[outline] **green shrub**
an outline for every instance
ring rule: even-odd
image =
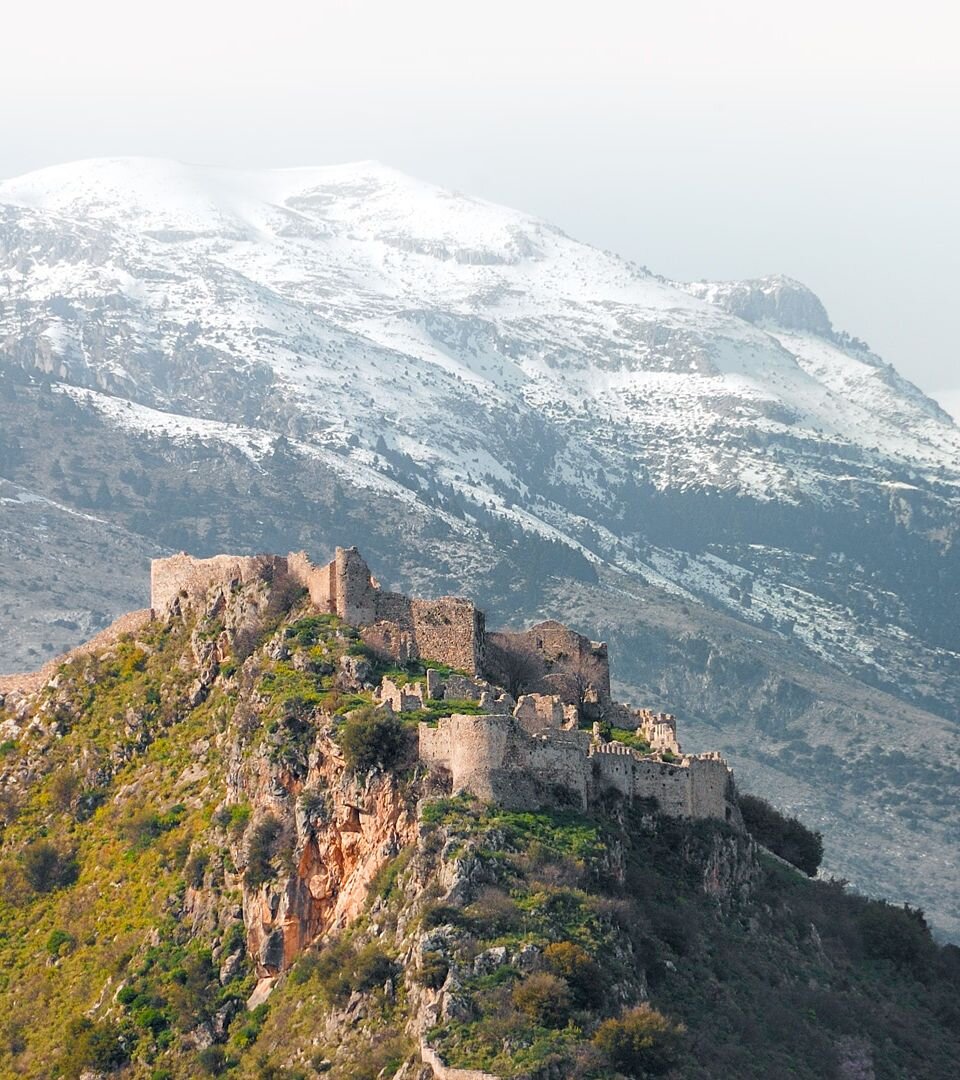
[[[326,792],[315,789],[302,791],[298,801],[299,808],[306,818],[319,823],[329,820],[330,816],[329,800]]]
[[[21,862],[24,875],[30,887],[38,893],[46,893],[73,883],[77,879],[79,868],[74,853],[63,854],[49,841],[41,839],[26,846],[21,854]]]
[[[64,930],[57,928],[50,933],[45,944],[46,950],[50,955],[55,957],[71,950],[76,943],[74,936]]]
[[[250,836],[247,849],[247,866],[244,877],[245,885],[254,888],[271,879],[275,873],[273,862],[282,829],[281,823],[274,815],[268,814],[256,824]]]
[[[265,1022],[269,1009],[268,1003],[262,1003],[244,1016],[232,1037],[233,1043],[241,1050],[250,1047],[258,1038]]]
[[[79,778],[74,770],[67,768],[63,768],[54,773],[49,782],[49,791],[51,802],[55,809],[62,813],[67,813],[73,808],[80,793],[81,784]]]
[[[220,1075],[228,1069],[228,1062],[226,1053],[221,1046],[213,1045],[199,1051],[197,1057],[198,1063],[203,1072],[213,1076]]]
[[[919,968],[933,951],[933,943],[922,910],[905,905],[901,908],[882,901],[871,901],[866,906],[859,919],[860,930],[866,951],[871,957],[887,960],[903,968]]]
[[[212,820],[214,825],[229,832],[235,837],[240,835],[245,829],[251,816],[251,807],[245,803],[235,803],[220,808],[213,816]]]
[[[799,868],[810,877],[815,876],[823,857],[823,839],[821,833],[808,828],[795,818],[786,817],[764,799],[743,793],[738,800],[745,827],[757,841],[782,858]]]
[[[159,813],[146,809],[138,811],[125,821],[122,828],[123,833],[135,850],[143,850],[165,833],[177,827],[180,823],[185,812],[185,806],[178,804],[165,813]]]
[[[442,954],[435,952],[429,952],[424,954],[420,968],[415,973],[415,978],[421,985],[430,989],[437,990],[443,986],[449,971],[449,964]]]
[[[209,862],[209,854],[205,852],[195,852],[189,856],[184,868],[184,878],[189,886],[196,889],[201,887]]]
[[[584,948],[570,940],[552,943],[545,948],[543,958],[547,971],[564,979],[570,988],[575,1004],[584,1007],[600,1004],[603,994],[603,981],[598,964]]]
[[[674,1066],[680,1050],[684,1029],[647,1004],[643,1004],[628,1011],[619,1018],[606,1020],[597,1028],[593,1042],[606,1056],[614,1067],[630,1076],[642,1077],[663,1075]]]
[[[353,712],[346,720],[339,734],[339,740],[348,768],[359,773],[364,773],[376,768],[389,769],[400,759],[406,744],[406,733],[400,718],[367,705]]]
[[[93,1070],[105,1072],[115,1071],[126,1062],[127,1056],[117,1026],[108,1021],[95,1022],[86,1016],[72,1021],[66,1026],[65,1039],[66,1052],[60,1062],[63,1075],[71,1080],[76,1080],[84,1071]]]
[[[462,911],[452,906],[435,903],[426,906],[423,911],[421,922],[423,928],[429,930],[448,924],[457,925],[463,921]]]
[[[298,959],[290,971],[288,978],[292,985],[304,985],[315,975],[318,969],[318,954],[312,951],[303,953]]]
[[[549,972],[538,972],[530,975],[517,984],[513,989],[511,997],[514,1006],[535,1023],[540,1026],[558,1028],[566,1024],[571,1010],[571,997],[569,987],[566,980]]]
[[[377,945],[368,945],[357,955],[352,975],[352,981],[356,989],[362,991],[368,991],[382,985],[389,979],[395,978],[397,974],[397,966]]]

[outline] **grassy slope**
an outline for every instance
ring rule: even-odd
[[[264,1008],[252,1014],[237,1009],[255,981],[248,960],[221,986],[210,952],[230,936],[184,918],[184,894],[202,856],[220,869],[204,878],[211,902],[228,909],[240,896],[221,853],[229,829],[242,830],[246,820],[213,820],[224,793],[224,760],[237,716],[258,701],[260,730],[274,755],[305,733],[282,722],[293,700],[335,712],[360,702],[334,692],[326,675],[311,675],[257,651],[251,679],[221,677],[204,703],[190,709],[189,624],[157,625],[98,660],[71,664],[39,710],[47,729],[5,748],[4,768],[30,760],[34,776],[17,811],[8,805],[0,852],[0,1076],[75,1076],[91,1056],[121,1062],[117,1074],[160,1080],[222,1072],[240,1077],[310,1077],[328,1069],[344,1080],[372,1080],[416,1053],[405,1027],[422,993],[455,974],[460,1008],[438,1017],[427,1036],[450,1063],[518,1076],[613,1076],[617,1070],[593,1043],[597,1026],[647,996],[668,1023],[646,1064],[691,1079],[839,1076],[844,1061],[871,1060],[878,1078],[936,1078],[955,1074],[960,1061],[959,952],[934,946],[917,915],[847,895],[836,885],[810,882],[772,862],[756,867],[750,849],[722,826],[680,826],[644,809],[589,818],[571,814],[511,814],[456,798],[427,801],[419,845],[401,853],[377,881],[368,913],[347,933],[301,959]],[[281,635],[320,664],[356,646],[336,622],[298,619]],[[23,856],[41,841],[76,859],[77,879],[45,892],[30,885]],[[731,887],[724,901],[703,889],[707,864],[754,877],[748,894]],[[219,1012],[225,1017],[222,1043],[206,1050],[191,1043],[190,1031]],[[474,868],[462,904],[445,904],[437,883],[460,871]],[[479,953],[505,947],[508,963],[474,964]],[[550,945],[567,947],[568,966],[546,963]]]

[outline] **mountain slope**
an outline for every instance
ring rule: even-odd
[[[583,608],[584,631],[630,641],[640,604],[655,640],[682,604],[704,633],[685,628],[668,651],[677,670],[698,665],[703,634],[716,655],[749,653],[758,635],[769,642],[771,668],[812,668],[842,703],[843,726],[812,729],[810,786],[793,805],[829,825],[846,783],[833,757],[873,754],[885,782],[861,794],[876,810],[949,843],[956,825],[940,801],[957,793],[952,773],[888,806],[880,801],[905,784],[898,752],[920,768],[932,754],[954,769],[947,736],[960,713],[960,627],[957,623],[960,432],[944,413],[855,339],[833,331],[820,302],[795,281],[674,284],[526,215],[426,185],[376,163],[238,174],[137,158],[64,165],[0,184],[0,474],[10,483],[0,525],[30,570],[6,576],[1,639],[5,668],[26,667],[97,628],[106,614],[142,605],[148,553],[311,549],[317,556],[360,537],[393,582],[416,591],[425,581],[474,595],[502,621],[521,620],[581,586],[599,590]],[[675,678],[642,655],[624,665],[621,682],[647,694],[671,685],[670,708],[709,724],[721,698],[732,698],[728,751],[748,761],[764,754],[764,786],[782,791],[796,732],[766,719],[749,684],[742,689],[715,664],[691,679]],[[929,906],[939,926],[955,928],[953,870],[941,865],[917,882],[906,851],[897,854],[902,896]],[[868,888],[889,889],[892,871],[867,866],[868,832],[836,822],[837,868]],[[109,521],[94,559],[81,546],[91,517]],[[873,715],[865,748],[856,746],[856,715]],[[79,585],[67,606],[54,574]],[[720,614],[728,639],[711,637]]]
[[[0,1068],[4,1075],[184,1079],[210,1075],[296,1080],[327,1074],[345,1080],[622,1080],[662,1074],[678,1080],[727,1080],[778,1076],[938,1080],[953,1073],[960,1058],[957,1021],[958,949],[936,946],[918,912],[849,895],[839,883],[812,882],[723,820],[667,818],[648,800],[628,804],[611,791],[590,814],[564,809],[519,812],[450,792],[449,775],[415,762],[416,714],[392,716],[393,741],[367,734],[383,654],[364,648],[357,631],[264,576],[226,579],[99,649],[65,663],[36,695],[0,706],[0,838]],[[432,701],[432,713],[462,709],[464,704]],[[391,678],[425,674],[415,663]]]

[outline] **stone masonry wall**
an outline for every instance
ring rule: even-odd
[[[719,754],[708,753],[688,759],[691,778],[691,805],[690,812],[693,817],[712,817],[730,820],[731,815],[727,812],[730,807],[731,774],[725,763]]]
[[[334,563],[334,578],[336,614],[352,626],[362,627],[373,624],[377,618],[377,595],[379,591],[372,579],[369,568],[356,548],[336,548]]]
[[[315,567],[303,552],[282,556],[218,556],[199,560],[184,553],[152,562],[151,570],[151,608],[157,612],[167,611],[178,598],[197,603],[214,583],[235,580],[245,582],[259,578],[293,581],[307,589],[312,603],[322,611],[334,613],[357,628],[377,628],[370,636],[372,644],[384,648],[399,659],[420,658],[444,663],[474,675],[482,669],[485,637],[483,615],[470,600],[448,597],[435,600],[418,600],[380,589],[357,548],[338,548],[331,563]]]
[[[620,743],[595,744],[586,731],[561,729],[530,731],[512,716],[454,716],[440,720],[436,728],[420,724],[420,760],[449,769],[454,793],[464,791],[514,809],[535,809],[561,801],[577,803],[584,809],[612,788],[629,800],[654,798],[662,812],[670,816],[730,820],[731,773],[719,754],[685,758],[677,764],[642,757]]]
[[[247,556],[218,555],[207,559],[196,559],[183,553],[168,558],[153,560],[151,564],[151,609],[157,613],[168,610],[178,598],[194,603],[201,601],[210,587],[216,583],[234,580],[244,583],[261,578],[287,574],[287,558],[267,555]]]
[[[445,596],[437,600],[412,600],[411,607],[416,645],[419,657],[437,660],[473,675],[479,674],[483,667],[483,645],[485,634],[483,615],[470,600]]]

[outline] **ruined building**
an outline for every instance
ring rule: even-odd
[[[267,577],[277,589],[287,584],[306,589],[314,606],[364,630],[364,640],[400,661],[428,658],[476,675],[484,669],[484,616],[469,599],[447,597],[434,600],[412,599],[401,594],[382,590],[356,548],[338,548],[330,564],[315,567],[303,552],[284,556],[263,555],[250,557],[221,555],[206,559],[195,559],[185,553],[151,562],[151,607],[154,612],[164,611],[180,601],[197,602],[214,583],[232,580],[242,583]]]
[[[375,694],[380,708],[410,715],[444,701],[477,703],[470,715],[454,712],[435,723],[419,723],[419,758],[456,792],[467,792],[517,809],[566,804],[586,808],[616,793],[630,801],[651,799],[668,815],[738,821],[732,774],[718,754],[681,755],[673,715],[633,709],[612,700],[607,648],[554,621],[543,622],[520,634],[496,634],[500,660],[514,650],[527,664],[528,685],[517,701],[501,686],[485,680],[487,638],[483,615],[471,601],[462,598],[416,599],[381,589],[356,548],[338,548],[331,562],[317,567],[303,554],[195,558],[182,554],[153,561],[151,571],[151,609],[126,615],[92,641],[34,674],[5,677],[0,692],[32,693],[65,660],[105,646],[153,619],[189,607],[206,606],[211,588],[227,591],[251,583],[267,584],[264,596],[291,597],[304,591],[317,610],[335,615],[359,629],[366,643],[401,662],[419,659],[444,664],[444,671],[428,670],[423,682],[401,685],[385,678]],[[611,739],[608,724],[633,737],[633,745]]]

